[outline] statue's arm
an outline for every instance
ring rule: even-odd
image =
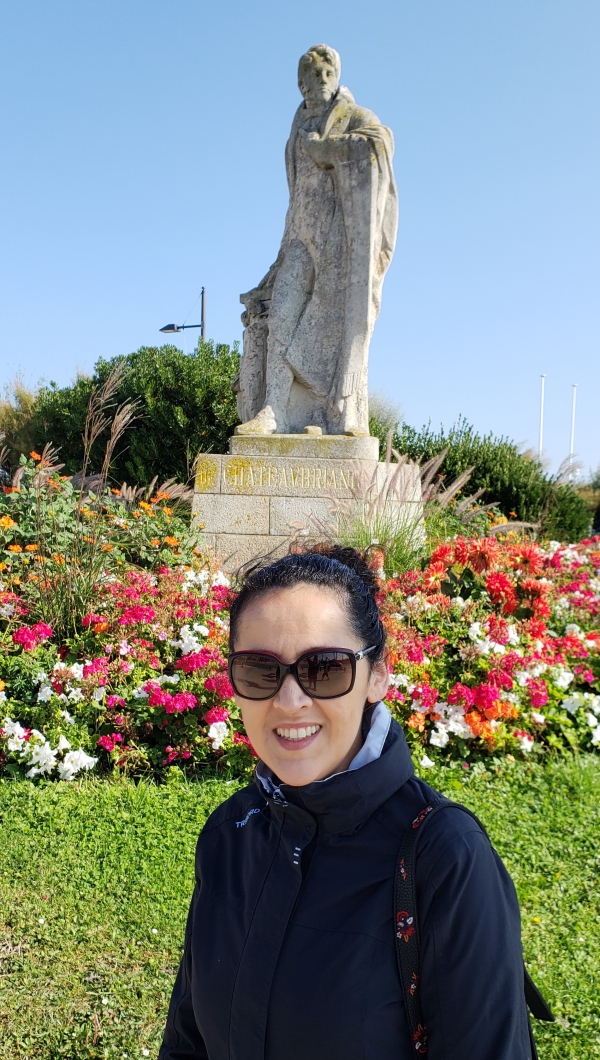
[[[384,144],[391,157],[393,153],[393,138],[390,130],[383,126],[373,113],[363,108],[356,108],[346,129],[342,132],[331,131],[328,135],[321,137],[316,133],[307,133],[300,129],[300,135],[305,149],[314,162],[321,166],[329,168],[342,161],[357,161],[371,154],[374,140]]]

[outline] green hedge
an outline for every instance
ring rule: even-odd
[[[589,508],[573,487],[547,475],[539,461],[529,454],[520,452],[516,443],[504,437],[479,434],[462,418],[446,432],[442,426],[437,432],[429,424],[419,430],[404,423],[396,427],[393,440],[393,447],[415,460],[428,460],[448,446],[448,453],[441,469],[449,482],[467,468],[475,467],[465,491],[471,493],[484,488],[481,504],[497,503],[505,517],[541,524],[541,532],[547,537],[573,541],[579,540],[589,534],[591,521]],[[383,454],[388,426],[371,419],[371,433],[379,437]]]
[[[93,387],[103,383],[113,368],[122,362],[128,368],[115,399],[116,405],[128,401],[139,401],[139,412],[132,428],[127,431],[118,449],[111,473],[113,481],[146,484],[157,474],[161,480],[172,477],[186,482],[194,456],[200,451],[223,452],[238,420],[232,382],[239,367],[238,345],[217,344],[200,340],[194,353],[185,354],[176,346],[144,347],[127,356],[98,360],[92,377],[79,378],[73,386],[60,388],[54,383],[40,389],[34,408],[34,434],[38,448],[48,441],[60,447],[60,456],[69,474],[80,470],[83,455],[82,436],[90,393]],[[106,439],[105,435],[98,440],[94,455],[96,464],[100,467]]]

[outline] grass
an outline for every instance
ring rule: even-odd
[[[156,1055],[176,968],[193,881],[193,854],[197,835],[209,811],[232,792],[236,784],[216,780],[188,784],[175,773],[172,781],[161,787],[125,781],[86,781],[76,785],[0,781],[0,1060],[81,1060]],[[559,1018],[555,1025],[535,1025],[541,1060],[589,1060],[600,1055],[600,902],[598,884],[600,864],[600,759],[589,757],[536,765],[527,763],[501,764],[497,772],[427,771],[428,780],[481,815],[516,882],[522,906],[524,942],[528,966]]]

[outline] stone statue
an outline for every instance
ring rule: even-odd
[[[372,112],[356,105],[350,90],[340,85],[341,62],[337,51],[325,45],[314,46],[299,60],[298,83],[304,99],[296,113],[285,152],[290,198],[283,237],[277,259],[258,286],[241,297],[245,329],[240,374],[235,385],[238,395],[238,413],[243,421],[235,433],[250,435],[300,432],[309,424],[328,434],[368,435],[367,371],[369,342],[380,305],[382,283],[394,251],[397,226],[397,195],[392,167],[393,135]]]

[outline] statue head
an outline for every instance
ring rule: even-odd
[[[329,102],[336,93],[339,87],[341,71],[341,60],[339,54],[332,48],[323,44],[312,46],[300,59],[298,71],[298,84],[301,92],[308,106],[317,106]]]

